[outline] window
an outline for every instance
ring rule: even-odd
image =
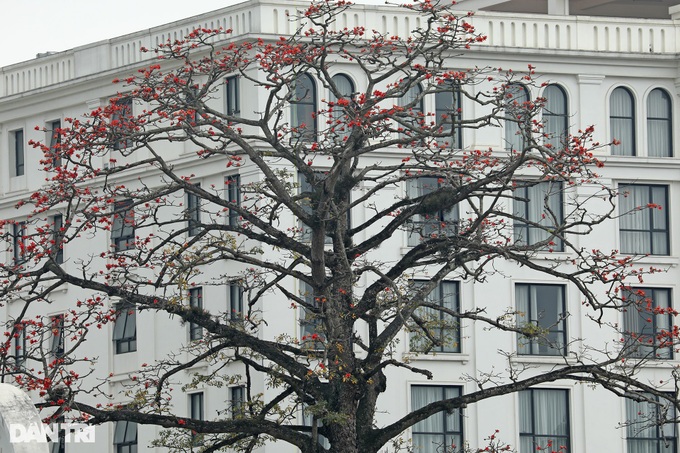
[[[63,357],[65,350],[64,320],[63,313],[58,315],[52,316],[50,320],[51,324],[51,333],[52,335],[50,345],[50,351],[51,355],[55,358],[59,358]]]
[[[27,354],[26,345],[26,331],[25,333],[26,325],[19,323],[14,325],[14,353],[15,365],[18,367],[22,366],[25,363]]]
[[[430,352],[457,353],[461,352],[460,343],[460,330],[459,319],[451,316],[436,309],[427,307],[419,307],[414,314],[415,324],[412,328],[410,343],[411,350],[415,352]],[[459,287],[457,282],[442,282],[431,292],[425,298],[424,302],[438,305],[455,312],[459,312]],[[415,281],[413,289],[417,291],[426,282]],[[436,346],[429,337],[430,336],[437,340],[440,344]],[[427,329],[427,335],[422,331]]]
[[[647,123],[648,155],[654,157],[672,157],[673,153],[672,120],[672,110],[671,97],[665,90],[657,88],[651,91],[647,100]]]
[[[241,206],[241,200],[240,175],[230,175],[225,178],[225,187],[226,201],[240,208]],[[239,226],[239,221],[240,215],[238,211],[234,209],[229,209],[228,218],[228,225],[234,227]]]
[[[188,223],[188,230],[187,234],[191,237],[197,235],[201,229],[201,208],[200,204],[201,198],[197,194],[187,191],[186,194],[186,216]],[[196,188],[200,188],[200,184],[195,184]]]
[[[418,83],[409,88],[399,100],[400,106],[404,107],[405,111],[406,117],[402,117],[406,126],[399,124],[398,127],[403,130],[403,137],[408,137],[417,135],[413,129],[418,128],[424,119],[424,100],[422,96],[423,89]]]
[[[345,115],[343,106],[337,104],[333,107],[332,118],[332,128],[336,136],[341,140],[345,140],[349,137],[351,130],[347,125],[348,121]],[[348,76],[343,74],[336,74],[331,79],[341,99],[348,100],[352,99],[355,91],[354,84]],[[335,103],[339,100],[335,93],[331,89],[329,99]]]
[[[441,85],[447,90],[435,92],[435,109],[437,124],[442,133],[446,133],[450,136],[436,139],[439,146],[449,148],[460,149],[463,147],[462,134],[463,129],[460,123],[462,109],[460,84],[454,82]]]
[[[633,254],[669,255],[668,187],[660,185],[619,184],[619,201],[621,253]]]
[[[521,245],[533,245],[547,241],[545,248],[555,251],[563,251],[563,246],[562,240],[556,237],[551,237],[551,232],[560,226],[563,222],[563,207],[562,184],[558,182],[547,181],[543,182],[529,181],[517,181],[514,191],[513,198],[515,222],[513,227],[515,242]]]
[[[448,209],[435,211],[430,214],[417,214],[412,217],[409,230],[408,241],[408,246],[416,246],[424,240],[429,238],[456,234],[459,217],[457,205]],[[435,176],[428,176],[415,179],[411,179],[407,181],[407,196],[410,198],[416,198],[424,196],[437,191],[446,186],[442,179]]]
[[[197,393],[189,394],[189,415],[191,419],[200,421],[204,420],[204,396],[202,392]]]
[[[24,140],[24,133],[23,129],[12,131],[13,147],[13,172],[12,176],[21,176],[25,174],[25,163]]]
[[[116,354],[120,354],[132,352],[137,350],[136,327],[136,308],[134,304],[124,301],[116,306],[116,311],[117,315],[114,327],[113,339],[115,344]]]
[[[310,75],[306,74],[299,74],[295,81],[293,97],[290,99],[292,119],[291,117],[291,126],[293,133],[293,137],[298,140],[307,141],[315,141],[317,136],[316,114],[317,110],[316,86],[314,81]]]
[[[549,85],[545,90],[543,96],[547,99],[543,112],[544,132],[546,136],[545,144],[550,146],[555,149],[560,149],[567,144],[569,123],[568,102],[566,93],[563,88],[557,85]]]
[[[16,222],[12,224],[12,236],[13,258],[15,264],[23,264],[26,260],[25,251],[26,253],[26,222]]]
[[[126,421],[117,421],[115,426],[113,443],[117,453],[137,453],[137,434],[138,428],[137,423]]]
[[[230,304],[230,316],[232,320],[239,320],[243,319],[243,299],[244,291],[242,287],[239,282],[232,282],[229,284]]]
[[[129,138],[120,138],[129,135],[130,131],[128,122],[130,121],[132,114],[132,98],[128,97],[123,98],[113,99],[111,102],[115,111],[111,116],[111,128],[114,138],[113,149],[117,150],[121,150],[132,146],[132,140]]]
[[[225,97],[226,103],[226,111],[227,115],[240,115],[240,96],[239,83],[240,81],[238,76],[232,76],[226,78],[225,83],[226,93]]]
[[[57,429],[57,437],[56,441],[52,439],[49,439],[52,443],[50,450],[50,453],[65,453],[66,449],[66,429]],[[64,416],[60,416],[55,420],[59,424],[65,423],[65,419]]]
[[[520,453],[533,453],[539,450],[556,451],[563,453],[570,453],[570,437],[568,391],[555,389],[528,389],[519,392],[520,432]]]
[[[115,250],[117,252],[133,249],[135,248],[135,218],[132,200],[117,201],[114,206],[113,223],[111,233],[112,242]]]
[[[632,399],[626,399],[627,428],[627,453],[677,453],[677,427],[673,421],[676,415],[673,405],[664,402],[657,396],[649,394],[640,394],[649,401],[636,401]]]
[[[647,288],[637,287],[624,292],[622,296],[629,302],[623,313],[623,325],[625,341],[624,346],[628,357],[653,359],[657,358],[668,359],[672,358],[672,348],[670,339],[665,340],[661,333],[671,331],[673,327],[672,315],[667,310],[671,308],[671,290],[666,288]]]
[[[319,189],[318,185],[322,183],[326,176],[327,175],[322,172],[315,171],[314,174],[314,180],[311,184],[307,177],[307,176],[301,173],[298,174],[300,195],[309,194],[303,198],[300,203],[303,209],[308,215],[312,215],[316,209],[316,204],[314,200],[316,200],[315,191]],[[301,240],[310,242],[312,234],[312,227],[300,221],[301,229]],[[332,244],[332,236],[327,234],[331,232],[327,230],[327,233],[325,240],[325,244]],[[327,229],[329,226],[327,223]]]
[[[185,105],[186,117],[185,122],[186,126],[190,128],[196,126],[200,118],[198,111],[200,98],[199,96],[200,90],[198,85],[195,85],[186,87],[185,101]]]
[[[311,410],[309,410],[307,405],[303,403],[302,408],[302,421],[304,426],[312,427],[314,422],[314,417]],[[318,433],[318,444],[322,446],[326,450],[330,449],[331,445],[329,439],[322,435]],[[317,419],[317,428],[323,427],[322,421]],[[311,438],[311,432],[310,435]]]
[[[412,440],[415,453],[450,453],[457,452],[463,449],[463,419],[461,410],[456,410],[449,414],[445,411],[441,411],[414,425],[412,429]],[[461,387],[447,386],[421,386],[417,385],[411,387],[411,402],[412,410],[417,410],[431,403],[441,400],[455,398],[461,396]]]
[[[244,416],[245,406],[244,407],[245,399],[245,386],[239,386],[235,387],[230,387],[231,416],[233,419],[240,418]]]
[[[51,254],[56,264],[62,264],[64,260],[63,251],[63,236],[64,232],[63,225],[63,217],[61,214],[57,214],[52,217],[52,240],[54,241],[52,245],[52,252]]]
[[[612,147],[612,155],[632,156],[636,155],[635,113],[633,94],[627,88],[621,87],[614,89],[610,97],[610,116],[611,138],[620,141],[620,144]]]
[[[189,304],[192,309],[198,310],[202,310],[203,304],[202,287],[192,288],[189,291]],[[199,340],[203,338],[203,329],[200,325],[189,322],[189,336],[190,340]]]
[[[61,135],[59,131],[61,127],[61,120],[56,120],[48,123],[47,126],[48,140],[50,149],[52,162],[52,166],[55,168],[60,167],[62,164],[60,145],[61,145]]]
[[[322,307],[320,298],[314,295],[312,287],[305,282],[300,281],[300,296],[310,308],[300,306],[301,339],[305,345],[313,349],[321,349],[322,345],[320,342],[324,340],[323,329],[323,321],[321,315],[321,311]]]
[[[508,86],[506,90],[505,109],[505,113],[508,119],[505,121],[504,128],[505,149],[509,151],[513,150],[523,152],[525,145],[525,139],[522,133],[525,121],[529,120],[525,111],[526,107],[525,103],[529,101],[529,93],[527,89],[524,85],[517,83],[513,83]]]
[[[561,285],[535,284],[516,284],[515,289],[515,295],[517,306],[517,325],[526,335],[518,335],[518,353],[525,355],[566,355],[566,329],[565,288]]]

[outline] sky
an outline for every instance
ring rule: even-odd
[[[32,59],[39,53],[51,51],[63,51],[82,45],[146,29],[239,3],[244,0],[166,0],[155,2],[140,0],[118,0],[112,1],[90,0],[3,0],[0,18],[0,30],[4,44],[0,50],[0,67]],[[385,0],[353,0],[358,3],[384,4]],[[280,0],[283,5],[288,0]]]

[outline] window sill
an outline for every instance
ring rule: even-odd
[[[471,355],[462,353],[447,353],[443,352],[423,354],[425,353],[407,352],[402,354],[402,360],[409,362],[420,361],[431,361],[454,362],[459,362],[463,364],[468,364]]]
[[[511,363],[534,364],[558,365],[563,364],[572,365],[578,362],[576,358],[570,355],[566,356],[533,355],[513,355],[510,359]]]
[[[639,257],[637,263],[650,264],[657,264],[659,265],[677,267],[680,263],[680,258],[676,256],[670,255],[648,255],[644,256],[638,255]],[[620,253],[619,256],[622,257],[635,256],[634,254],[630,254]]]

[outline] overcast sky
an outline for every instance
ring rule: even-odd
[[[35,58],[37,53],[52,51],[62,51],[86,44],[149,28],[239,3],[244,0],[165,0],[161,2],[154,2],[142,0],[60,0],[3,0],[0,16],[0,30],[4,43],[0,52],[0,67]],[[353,0],[357,3],[372,3],[383,4],[385,0]],[[288,0],[280,0],[283,5]]]

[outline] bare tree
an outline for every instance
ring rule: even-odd
[[[6,220],[7,242],[15,259],[1,266],[3,303],[23,303],[21,314],[12,320],[0,357],[5,379],[41,393],[44,406],[77,412],[95,423],[126,420],[169,428],[158,442],[179,450],[215,451],[227,447],[249,452],[268,439],[290,443],[304,452],[375,453],[412,426],[441,411],[456,411],[480,401],[521,391],[542,383],[567,380],[599,385],[618,395],[678,406],[676,401],[636,376],[645,360],[676,347],[676,332],[669,325],[647,336],[626,335],[621,345],[591,344],[572,348],[570,356],[546,373],[507,361],[508,371],[476,379],[478,390],[433,402],[380,426],[375,423],[379,396],[390,391],[389,371],[397,367],[432,378],[432,371],[414,366],[396,352],[398,339],[408,330],[413,355],[454,350],[460,341],[460,323],[477,323],[518,336],[523,347],[548,347],[561,356],[567,345],[536,319],[523,320],[520,308],[489,316],[485,305],[466,311],[446,302],[445,281],[483,282],[499,271],[498,262],[510,262],[562,280],[579,291],[591,322],[603,323],[606,310],[633,310],[651,317],[671,314],[650,302],[644,293],[632,296],[630,282],[655,269],[641,269],[634,256],[621,258],[616,251],[583,250],[573,241],[613,217],[619,193],[597,181],[601,162],[593,155],[592,126],[570,136],[553,132],[544,120],[545,98],[530,98],[520,88],[535,86],[533,67],[521,74],[490,68],[457,69],[455,56],[485,39],[465,19],[438,2],[422,1],[406,7],[420,17],[420,27],[407,36],[387,36],[363,27],[340,29],[334,20],[351,6],[340,1],[316,1],[297,17],[298,31],[277,41],[230,41],[229,31],[198,29],[181,41],[169,42],[157,48],[158,62],[121,82],[121,94],[104,107],[66,121],[52,144],[41,144],[48,184],[18,206],[27,214],[25,222]],[[96,397],[118,401],[96,377],[96,358],[82,354],[84,341],[103,334],[100,327],[115,322],[116,348],[136,348],[125,326],[146,310],[190,325],[191,343],[130,375],[126,404],[94,405]],[[243,395],[219,419],[205,420],[176,412],[169,396],[183,373],[202,363],[188,387],[246,383]],[[459,142],[464,131],[503,125],[515,132],[504,149],[475,150]],[[219,313],[201,305],[199,287],[228,286],[242,303]],[[303,312],[299,339],[285,332],[273,337],[277,319],[266,316],[272,307],[291,307]],[[230,172],[224,187],[197,185],[195,174],[203,165],[251,172],[251,180]],[[28,316],[61,297],[64,285],[79,289],[66,312],[57,318]],[[63,264],[61,249],[86,245],[110,236],[110,247]],[[236,101],[237,87],[261,97],[259,111],[242,111]],[[395,260],[384,260],[385,247],[400,247],[406,234],[409,248]],[[350,66],[358,76],[356,85],[336,69]],[[256,393],[251,383],[266,380],[268,393]],[[227,108],[217,104],[227,78]],[[295,416],[302,407],[311,423],[300,424]],[[28,339],[20,355],[14,347],[19,338]],[[474,119],[462,105],[476,105]],[[317,99],[322,88],[330,96]]]

